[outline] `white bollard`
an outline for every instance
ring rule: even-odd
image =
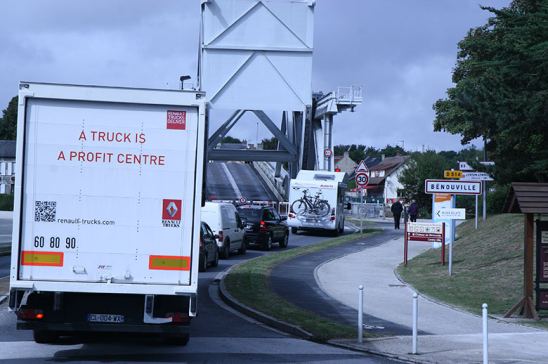
[[[363,289],[364,289],[363,285],[359,285],[358,296],[358,343],[363,343]]]
[[[415,291],[413,294],[413,313],[412,344],[412,354],[417,354],[417,339],[418,327],[417,329],[418,323],[418,295]]]
[[[483,330],[483,362],[484,364],[488,364],[488,306],[485,302],[482,306],[482,310]]]

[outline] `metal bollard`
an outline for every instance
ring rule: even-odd
[[[416,355],[417,353],[417,336],[418,328],[417,330],[418,322],[418,295],[415,291],[413,294],[413,322],[412,327],[412,354]]]
[[[363,343],[363,289],[364,289],[363,285],[359,285],[358,296],[358,343]]]
[[[484,364],[488,364],[488,306],[485,302],[482,306],[482,310],[483,332],[483,362]]]

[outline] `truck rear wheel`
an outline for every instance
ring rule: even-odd
[[[168,336],[165,338],[165,342],[170,345],[179,346],[186,346],[189,340],[189,334],[183,334],[179,335],[173,336]]]
[[[34,330],[33,333],[33,338],[36,343],[46,344],[49,343],[53,343],[57,342],[59,338],[59,334],[57,332],[48,330]]]

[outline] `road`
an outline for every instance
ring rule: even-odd
[[[42,345],[33,343],[31,332],[15,330],[15,318],[13,313],[7,311],[6,303],[0,306],[0,361],[22,363],[48,362],[52,360],[73,361],[102,361],[147,362],[210,362],[233,363],[304,362],[339,363],[387,363],[392,362],[385,359],[294,338],[266,327],[262,324],[245,317],[226,306],[219,298],[217,284],[214,280],[215,276],[232,265],[265,254],[277,254],[280,248],[276,247],[270,252],[251,250],[244,256],[233,255],[227,260],[221,260],[219,266],[200,274],[199,283],[199,309],[198,316],[192,323],[191,340],[186,347],[168,346],[153,338],[140,337],[100,336],[85,339],[69,338],[57,345]],[[320,235],[291,235],[288,249],[320,242],[325,239]]]

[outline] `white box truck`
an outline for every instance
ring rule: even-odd
[[[183,345],[187,342],[191,317],[195,317],[198,279],[200,213],[204,177],[206,114],[205,94],[199,92],[68,85],[21,82],[18,112],[15,194],[10,282],[10,307],[17,315],[17,329],[33,329],[36,342],[53,342],[61,335],[79,332],[134,332],[157,333]]]
[[[298,174],[296,179],[290,180],[289,197],[289,210],[287,224],[291,229],[292,233],[296,233],[300,230],[323,230],[328,231],[336,235],[344,232],[344,193],[347,187],[344,172],[317,171],[301,170]]]

